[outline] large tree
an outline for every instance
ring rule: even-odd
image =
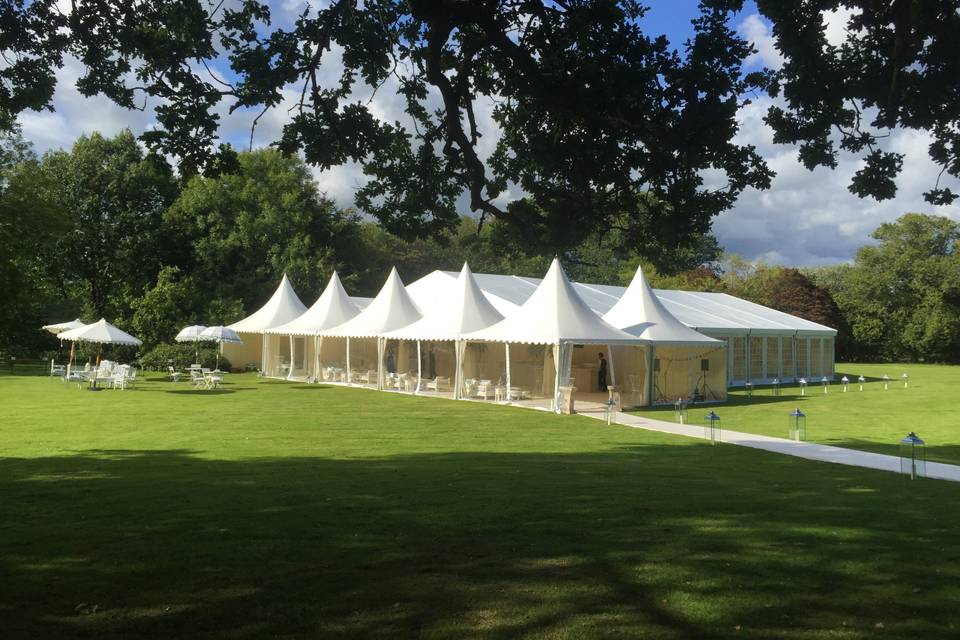
[[[65,293],[79,287],[93,314],[113,317],[126,309],[126,298],[137,295],[152,282],[166,254],[174,250],[162,232],[162,214],[176,196],[176,182],[169,166],[162,157],[144,152],[130,132],[125,131],[110,139],[97,134],[79,138],[70,151],[58,151],[45,154],[38,168],[45,180],[56,186],[50,198],[67,217],[70,225],[44,257],[45,270]]]
[[[772,21],[776,46],[785,58],[782,68],[769,76],[768,90],[783,99],[784,105],[771,107],[766,121],[774,128],[776,142],[799,144],[801,161],[810,169],[820,166],[836,167],[839,150],[862,154],[864,166],[856,172],[849,187],[854,194],[882,199],[893,197],[897,189],[895,180],[903,168],[903,153],[883,147],[883,140],[897,127],[930,133],[929,155],[940,168],[939,176],[931,176],[926,198],[932,204],[950,204],[959,195],[944,178],[960,179],[960,28],[960,4],[955,0],[756,0],[761,13]],[[842,43],[829,42],[824,12],[831,11],[844,21]]]
[[[70,54],[86,67],[76,85],[86,95],[102,94],[129,108],[141,107],[147,97],[156,101],[157,126],[144,134],[146,143],[180,159],[185,176],[212,162],[220,111],[228,109],[288,109],[291,115],[278,142],[284,152],[302,152],[309,163],[325,167],[359,161],[371,180],[357,193],[357,203],[391,231],[410,237],[444,233],[460,224],[455,202],[464,193],[480,220],[498,219],[533,248],[566,249],[590,234],[616,227],[633,238],[657,238],[648,252],[655,255],[709,229],[711,218],[730,207],[745,187],[768,187],[771,173],[752,147],[736,143],[737,113],[761,75],[740,73],[751,47],[727,25],[742,1],[704,0],[691,37],[677,49],[662,36],[643,32],[643,6],[632,0],[337,0],[317,10],[311,2],[290,26],[275,26],[268,5],[254,0],[225,3],[194,0],[86,1],[61,14],[54,0],[0,2],[0,47],[11,62],[0,71],[0,110],[7,120],[26,108],[50,108],[56,70]],[[398,92],[405,106],[404,123],[380,118],[369,103],[376,90]],[[494,126],[484,131],[480,111],[491,107]],[[498,136],[493,145],[482,141],[483,134]],[[228,63],[229,74],[215,71]]]

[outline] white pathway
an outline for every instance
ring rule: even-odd
[[[900,473],[900,457],[812,443],[726,430],[722,430],[721,441],[727,443],[814,460]],[[703,427],[698,425],[684,425],[638,417],[630,414],[617,412],[615,421],[617,424],[701,439],[704,439]],[[926,466],[926,476],[930,478],[960,482],[960,466],[927,461]],[[604,411],[588,411],[579,412],[585,416],[600,419],[605,419]]]

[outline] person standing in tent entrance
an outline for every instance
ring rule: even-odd
[[[436,378],[436,355],[434,346],[430,346],[428,354],[428,376],[431,380]]]
[[[387,353],[386,360],[386,369],[388,373],[395,373],[396,371],[394,354],[392,349],[389,349]]]
[[[600,392],[605,392],[607,389],[607,362],[602,351],[599,354],[598,383]]]

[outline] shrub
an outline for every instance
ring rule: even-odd
[[[174,344],[160,344],[140,357],[141,366],[146,369],[155,370],[166,370],[168,366],[173,366],[178,369],[184,369],[196,362],[196,346],[192,343],[178,343]],[[204,367],[215,368],[217,361],[217,347],[201,346],[199,350],[199,364]],[[220,360],[220,369],[229,371],[230,365],[228,360],[221,355]]]

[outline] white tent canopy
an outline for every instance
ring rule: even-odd
[[[469,266],[465,263],[457,279],[454,289],[438,296],[443,302],[415,322],[399,329],[384,334],[385,338],[416,340],[456,340],[465,334],[484,328],[503,320],[503,317],[486,298],[474,279]]]
[[[322,294],[312,306],[296,319],[281,325],[266,330],[267,333],[299,336],[314,335],[320,331],[338,326],[353,318],[359,313],[359,309],[347,294],[336,272],[334,272]]]
[[[298,297],[285,273],[280,284],[270,299],[259,310],[247,317],[228,326],[238,333],[259,333],[291,321],[303,314],[307,309]]]
[[[364,337],[371,338],[413,323],[421,318],[421,312],[407,292],[394,266],[385,283],[375,298],[366,308],[351,319],[336,327],[319,331],[318,335],[330,337]]]
[[[63,332],[87,326],[80,318],[70,321],[46,325],[42,326],[42,328],[57,336]]]
[[[653,292],[642,271],[642,267],[638,267],[632,281],[620,299],[602,318],[608,323],[637,337],[660,345],[679,346],[721,346],[723,342],[704,335],[688,327],[671,314]]]
[[[541,283],[517,311],[496,324],[481,330],[464,335],[464,339],[472,341],[508,342],[534,344],[555,344],[566,343],[589,344],[642,344],[646,342],[607,323],[588,307],[574,289],[556,257]]]
[[[101,318],[100,321],[58,334],[62,340],[108,344],[114,344],[140,346],[142,341],[125,332]]]

